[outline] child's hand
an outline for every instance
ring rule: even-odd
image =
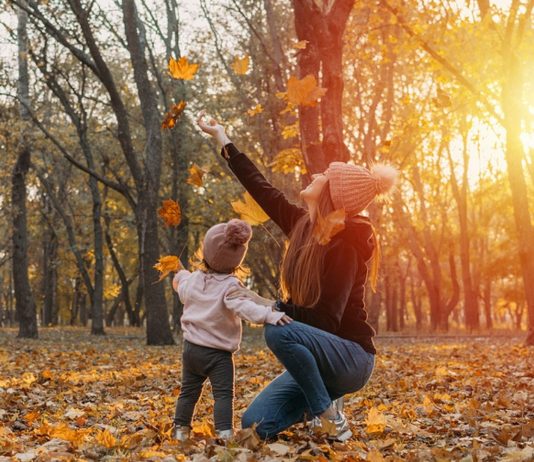
[[[285,325],[290,324],[293,320],[292,318],[287,315],[284,314],[277,322],[276,325]]]
[[[229,290],[227,294],[227,298],[231,300],[239,298],[245,298],[251,300],[257,304],[265,306],[272,307],[275,302],[274,300],[262,297],[254,292],[250,290],[243,287],[234,287]]]
[[[218,123],[214,118],[210,118],[207,123],[204,119],[205,115],[205,111],[201,111],[197,119],[197,124],[201,129],[201,130],[210,135],[221,145],[224,146],[232,141],[226,135],[224,127]]]

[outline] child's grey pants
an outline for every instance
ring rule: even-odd
[[[201,394],[204,382],[209,378],[212,388],[214,400],[214,413],[215,427],[217,431],[233,429],[234,366],[232,352],[196,345],[184,340],[182,360],[182,384],[180,394],[177,402],[174,422],[176,426],[190,426],[196,404]]]

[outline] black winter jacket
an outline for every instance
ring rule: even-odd
[[[324,266],[321,279],[321,294],[318,303],[312,307],[303,307],[291,303],[277,302],[278,307],[293,319],[307,324],[360,344],[367,352],[376,353],[373,341],[375,331],[367,322],[367,314],[364,301],[364,288],[367,276],[367,263],[370,259],[373,251],[372,236],[372,228],[367,218],[359,216],[365,223],[346,221],[344,230],[335,235],[327,245],[329,247],[325,255]],[[271,185],[245,154],[240,152],[231,142],[223,148],[221,153],[240,182],[268,215],[288,237],[295,223],[308,211],[287,201],[283,193]]]

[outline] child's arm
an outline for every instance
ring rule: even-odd
[[[267,323],[277,325],[287,324],[292,321],[285,313],[274,311],[272,307],[275,301],[271,301],[271,304],[267,306],[264,304],[257,303],[250,298],[241,295],[240,298],[232,297],[232,290],[239,286],[234,286],[228,290],[224,297],[224,302],[225,306],[241,318],[257,324],[262,324]],[[268,300],[261,297],[264,300]]]
[[[191,272],[187,270],[179,270],[175,275],[173,279],[172,284],[173,289],[177,292],[182,303],[184,303],[185,297],[185,288],[187,279],[191,276]]]

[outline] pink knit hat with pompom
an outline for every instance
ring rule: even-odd
[[[377,195],[385,194],[394,186],[399,172],[393,166],[378,164],[374,165],[370,170],[364,167],[340,162],[332,162],[329,166],[325,173],[329,181],[330,194],[335,210],[344,208],[348,215],[355,215],[367,208]]]
[[[204,259],[211,269],[217,272],[225,273],[229,273],[239,266],[244,258],[248,248],[248,243],[252,236],[252,227],[247,223],[238,219],[232,219],[226,223],[222,223],[215,225],[208,230],[204,238],[203,251],[203,255]]]

